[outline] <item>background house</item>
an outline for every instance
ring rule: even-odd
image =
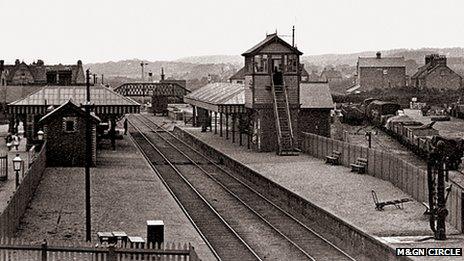
[[[13,65],[6,65],[3,60],[0,60],[0,74],[1,78],[0,83],[4,85],[69,85],[84,84],[85,80],[84,71],[80,60],[74,65],[64,65],[60,64],[56,65],[45,65],[42,60],[28,64],[17,59]]]
[[[447,66],[447,60],[446,56],[442,55],[435,54],[425,55],[425,65],[419,68],[417,72],[411,77],[411,85],[417,88],[422,89],[430,88],[445,89],[459,89],[462,85],[462,77]]]
[[[377,88],[381,89],[383,88],[402,87],[406,86],[406,67],[404,57],[382,57],[380,52],[377,52],[376,57],[359,57],[357,64],[357,90],[362,91],[368,91]]]

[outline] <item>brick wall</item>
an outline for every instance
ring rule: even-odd
[[[425,76],[423,88],[427,88],[448,89],[460,89],[461,85],[462,78],[457,74],[445,66],[436,69],[431,72]]]
[[[330,137],[330,109],[300,109],[299,114],[298,126],[299,128],[299,133],[304,132],[316,134],[321,136]]]
[[[369,67],[360,67],[358,73],[359,73],[358,77],[360,86],[361,86],[362,90],[371,90],[377,88],[381,89],[391,87],[402,87],[406,86],[406,76],[404,67],[391,67],[387,68]]]
[[[53,115],[53,119],[44,127],[47,143],[47,165],[52,166],[85,166],[85,118],[77,117],[76,126],[76,132],[65,132],[63,128],[63,114],[59,115]],[[92,130],[92,165],[95,165],[96,161],[96,129],[94,123]],[[77,116],[71,113],[65,116]]]

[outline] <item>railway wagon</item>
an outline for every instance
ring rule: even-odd
[[[360,124],[365,120],[365,116],[364,112],[359,104],[342,104],[340,109],[343,116],[343,119],[342,117],[344,123],[355,124]]]
[[[387,117],[381,117],[384,116],[390,115],[392,116],[396,115],[397,111],[402,107],[398,104],[393,102],[387,102],[378,100],[374,100],[367,105],[365,112],[366,117],[374,124],[380,126],[386,121]],[[384,120],[384,122],[381,121]]]

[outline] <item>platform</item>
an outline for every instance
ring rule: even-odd
[[[124,136],[118,143],[115,151],[111,150],[109,142],[103,147],[108,149],[99,150],[96,168],[91,169],[92,178],[91,183],[92,193],[91,197],[92,211],[92,238],[97,242],[96,232],[101,231],[124,231],[130,236],[139,236],[146,237],[146,221],[154,219],[163,220],[165,225],[165,242],[191,243],[202,260],[216,260],[210,250],[175,201],[128,136]],[[45,239],[80,241],[85,239],[84,175],[84,168],[47,168],[35,196],[26,213],[17,236],[27,240],[39,241]]]
[[[232,158],[244,164],[255,171],[331,213],[337,216],[347,223],[387,244],[393,248],[400,247],[464,247],[464,236],[448,224],[447,229],[450,240],[443,242],[437,242],[430,240],[422,242],[417,240],[432,236],[427,217],[423,215],[425,209],[420,202],[405,203],[403,210],[392,207],[386,207],[384,211],[377,211],[372,199],[371,190],[375,190],[381,201],[411,197],[390,183],[368,175],[362,175],[351,173],[348,167],[326,165],[323,161],[304,154],[292,157],[284,157],[278,156],[274,153],[258,153],[250,151],[245,146],[241,146],[211,132],[201,132],[201,128],[194,128],[186,126],[179,122],[178,126],[210,146]],[[157,122],[172,127],[174,123],[168,119],[157,117],[152,118]],[[452,257],[445,260],[454,260]],[[427,258],[428,261],[434,258]],[[437,258],[438,261],[444,258]]]

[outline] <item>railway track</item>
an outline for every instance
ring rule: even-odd
[[[260,194],[218,163],[206,157],[148,118],[143,116],[133,116],[130,121],[135,130],[131,134],[157,172],[171,190],[190,217],[207,242],[221,260],[249,260],[236,255],[243,253],[249,253],[248,258],[259,260],[354,260],[354,259],[288,213]],[[229,234],[228,239],[235,242],[234,246],[230,245],[221,237],[217,238],[210,230],[216,230],[215,226],[222,227],[223,232]],[[202,200],[203,202],[189,202],[182,194],[190,189],[188,199]],[[208,212],[202,209],[208,207]]]

